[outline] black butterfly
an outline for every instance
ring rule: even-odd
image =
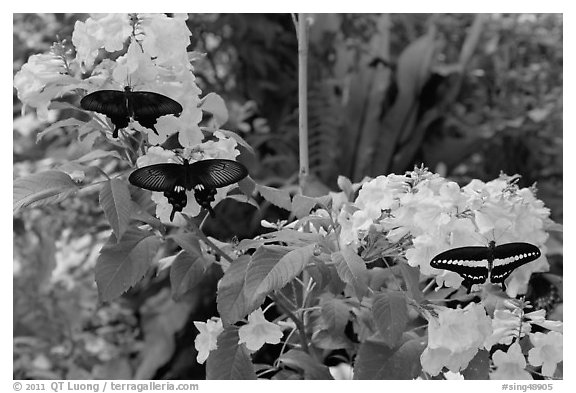
[[[222,159],[208,159],[191,163],[184,159],[183,164],[169,163],[156,164],[140,168],[131,173],[129,177],[130,183],[141,188],[164,193],[173,208],[170,217],[171,222],[176,212],[183,210],[187,203],[186,190],[194,190],[194,196],[199,205],[208,210],[211,216],[215,214],[210,204],[215,200],[216,188],[221,188],[239,181],[248,175],[246,167],[237,161]]]
[[[472,284],[483,284],[489,279],[490,282],[495,284],[500,283],[504,291],[506,288],[504,282],[515,269],[540,257],[541,253],[538,247],[532,244],[520,242],[508,243],[497,246],[494,241],[490,241],[488,247],[475,246],[455,248],[441,253],[433,258],[430,264],[433,268],[443,269],[455,272],[464,278],[463,284],[467,289],[467,293],[470,293]]]
[[[182,112],[183,108],[177,101],[158,93],[143,91],[133,92],[129,86],[125,86],[124,91],[112,90],[102,90],[96,91],[87,95],[82,98],[80,104],[83,109],[94,111],[105,115],[109,117],[114,125],[113,137],[116,138],[119,130],[128,126],[130,117],[132,118],[143,126],[153,130],[157,135],[158,133],[154,126],[159,117],[170,114],[178,115]]]

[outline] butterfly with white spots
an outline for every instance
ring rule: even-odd
[[[464,280],[462,285],[467,288],[467,293],[469,293],[473,284],[482,284],[488,281],[494,284],[501,284],[503,290],[506,290],[505,281],[515,269],[521,266],[537,259],[541,256],[541,252],[538,247],[529,243],[519,242],[507,243],[496,246],[495,241],[490,241],[488,247],[476,246],[463,247],[451,249],[443,252],[434,257],[429,265],[434,268],[448,270],[459,274]]]

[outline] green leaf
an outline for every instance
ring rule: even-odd
[[[206,380],[255,380],[256,376],[252,362],[248,351],[244,344],[238,344],[239,339],[237,327],[230,326],[225,328],[218,337],[217,342],[217,349],[210,352],[206,365]]]
[[[224,275],[220,280],[218,284],[217,297],[217,308],[224,324],[233,324],[246,316],[251,310],[248,309],[248,300],[244,292],[244,284],[246,273],[250,260],[250,256],[244,255],[239,258],[229,266]]]
[[[420,356],[426,346],[425,338],[409,339],[396,350],[390,349],[388,346],[370,341],[366,341],[361,344],[355,361],[354,370],[354,380],[411,380],[415,378],[420,374],[421,370]]]
[[[289,367],[303,371],[305,379],[310,380],[333,380],[333,378],[329,371],[328,367],[321,363],[315,360],[308,354],[300,350],[292,349],[278,357],[279,362]]]
[[[357,255],[353,249],[349,247],[345,247],[340,251],[335,252],[331,254],[332,261],[335,263],[337,272],[340,278],[346,283],[352,286],[358,299],[361,300],[368,290],[368,282],[367,269],[364,261]]]
[[[463,374],[465,380],[489,380],[490,362],[490,355],[489,351],[485,350],[479,350],[472,360],[469,363],[465,370],[462,371],[462,376]]]
[[[180,300],[180,299],[202,281],[207,270],[207,266],[201,257],[191,255],[185,251],[181,251],[175,258],[170,268],[170,278],[172,298],[176,301]]]
[[[264,278],[256,290],[255,296],[259,296],[263,294],[267,294],[271,292],[282,288],[302,272],[312,257],[315,249],[315,244],[311,244],[304,247],[295,249],[290,251],[280,258]],[[252,269],[249,268],[248,275],[251,274],[254,268],[255,264],[251,264]]]
[[[292,205],[290,193],[286,190],[282,190],[271,187],[261,185],[257,185],[256,188],[262,197],[267,201],[278,207],[282,208],[288,211],[291,211]]]
[[[198,238],[195,234],[188,232],[181,232],[179,233],[173,234],[168,237],[173,240],[184,250],[191,256],[198,259],[206,268],[212,263],[205,259],[201,249],[200,243]]]
[[[419,286],[420,272],[418,268],[410,266],[406,263],[399,263],[398,265],[405,282],[408,290],[412,296],[413,299],[420,303],[424,298]]]
[[[318,205],[324,208],[328,201],[324,198],[316,198],[308,197],[303,195],[295,194],[292,200],[292,211],[297,218],[302,218],[310,214],[310,211]]]
[[[99,296],[101,301],[110,301],[119,296],[133,286],[144,276],[157,253],[161,243],[160,239],[151,233],[138,230],[128,230],[118,243],[113,233],[108,242],[102,249],[96,263],[95,273]]]
[[[288,282],[300,272],[313,254],[313,247],[307,247],[291,251],[285,247],[277,246],[262,246],[253,254],[246,273],[244,292],[250,301],[250,311],[258,307],[264,300],[267,294],[274,290],[282,288]]]
[[[266,244],[275,243],[284,243],[294,247],[303,247],[312,243],[316,243],[321,240],[321,236],[315,233],[300,232],[290,229],[280,229],[282,230],[266,233],[255,239],[243,239],[238,245],[238,250],[246,250],[259,247]]]
[[[249,175],[244,178],[238,182],[238,186],[239,186],[241,192],[245,195],[249,197],[252,197],[254,192],[256,188],[256,183]]]
[[[246,195],[242,194],[228,194],[225,198],[227,199],[231,199],[241,203],[245,203],[250,205],[256,208],[257,209],[259,209],[259,206],[257,202],[252,198]]]
[[[46,171],[14,180],[13,185],[13,211],[15,215],[21,208],[42,206],[60,202],[78,190],[77,186],[70,176],[65,173],[58,171]]]
[[[72,161],[75,162],[82,163],[86,163],[94,160],[106,157],[114,157],[120,159],[122,159],[121,158],[120,154],[116,151],[108,151],[99,149],[95,149],[80,157]]]
[[[54,123],[50,126],[39,133],[37,134],[36,141],[37,143],[48,133],[55,130],[63,127],[78,126],[78,127],[83,125],[87,122],[79,120],[75,118],[68,118],[56,122]]]
[[[126,230],[130,220],[132,203],[128,186],[126,182],[116,178],[106,182],[100,192],[99,197],[100,204],[108,221],[112,228],[117,239],[120,239]]]
[[[323,319],[325,328],[334,334],[343,334],[350,316],[350,305],[340,298],[329,298],[323,297],[320,303],[322,320]]]
[[[405,295],[399,291],[387,291],[376,294],[373,299],[372,312],[376,326],[384,342],[390,347],[396,347],[402,336],[408,320],[408,310]]]

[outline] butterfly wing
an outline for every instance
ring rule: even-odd
[[[113,134],[114,139],[118,136],[118,130],[127,127],[129,123],[129,119],[130,115],[128,109],[126,99],[126,92],[114,90],[99,90],[82,97],[80,104],[83,109],[97,112],[108,116],[111,120],[115,127]]]
[[[165,115],[172,114],[176,115],[181,113],[183,109],[181,105],[176,101],[168,97],[158,93],[142,91],[128,93],[129,97],[130,103],[134,112],[134,117],[153,117],[157,118]]]
[[[157,134],[155,127],[158,118],[165,115],[172,114],[177,115],[181,113],[183,109],[179,103],[170,98],[158,93],[142,91],[128,92],[130,110],[135,120],[139,122],[142,126],[151,129]]]
[[[234,160],[220,159],[209,159],[198,161],[188,165],[186,188],[190,190],[197,184],[201,184],[207,188],[218,188],[228,186],[241,180],[248,175],[248,170],[244,165]]]
[[[122,91],[112,90],[99,90],[85,96],[81,99],[80,104],[83,109],[98,112],[110,117],[129,117],[128,109],[126,103],[126,93]]]
[[[161,192],[174,191],[174,188],[179,185],[183,187],[185,179],[185,166],[180,164],[170,163],[161,163],[140,168],[131,173],[129,177],[130,183],[138,187],[153,191]]]
[[[431,267],[448,270],[459,274],[464,280],[463,285],[467,287],[469,293],[472,284],[481,284],[485,282],[488,276],[488,259],[490,252],[489,247],[470,246],[451,249],[443,252],[434,257],[430,263]]]
[[[521,266],[537,259],[541,256],[541,252],[538,247],[529,243],[516,242],[514,243],[508,243],[496,246],[494,252],[494,261],[490,279],[491,283],[499,283],[503,284],[510,274],[517,268]]]

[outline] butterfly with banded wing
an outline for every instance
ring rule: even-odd
[[[208,210],[211,216],[215,215],[210,203],[215,201],[216,189],[233,184],[245,178],[248,174],[247,168],[237,161],[224,159],[208,159],[190,163],[185,158],[182,164],[174,163],[163,163],[147,166],[137,169],[129,175],[130,183],[140,188],[163,193],[173,207],[170,217],[172,222],[176,212],[181,212],[187,204],[187,198],[186,191],[194,191],[195,198],[199,205]]]
[[[434,257],[430,263],[431,267],[435,268],[448,270],[459,274],[464,280],[462,285],[467,288],[467,293],[470,293],[472,285],[477,284],[482,284],[488,281],[494,284],[501,284],[503,290],[506,290],[505,281],[515,269],[521,266],[537,259],[541,256],[541,252],[538,247],[529,243],[519,242],[507,243],[496,246],[495,241],[490,241],[488,247],[478,246],[461,247],[448,250],[441,253]]]
[[[172,114],[178,116],[183,110],[182,106],[176,101],[168,97],[161,94],[147,91],[132,91],[131,86],[126,86],[123,91],[115,90],[99,90],[86,95],[81,100],[80,104],[83,109],[97,112],[105,115],[110,118],[115,127],[112,136],[117,139],[119,130],[128,126],[130,118],[139,122],[142,126],[150,129],[156,133],[155,125],[159,117]]]

